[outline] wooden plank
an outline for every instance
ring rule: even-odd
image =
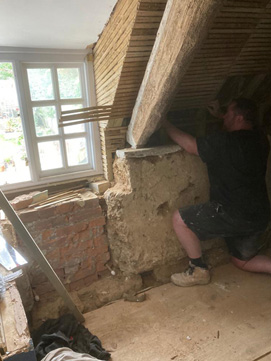
[[[137,17],[150,17],[150,16],[153,17],[160,17],[160,19],[162,18],[164,11],[165,10],[157,10],[155,11],[149,10],[150,11],[146,10],[138,10],[137,13]],[[137,20],[137,19],[136,17],[136,22]]]
[[[219,9],[222,5],[222,1],[214,1],[210,0],[202,2],[194,1],[188,1],[168,0],[150,60],[148,64],[140,91],[134,109],[127,136],[129,143],[134,147],[143,146],[151,135],[159,126],[167,111],[169,100],[172,96],[177,91],[179,82],[187,70],[196,52],[202,44],[204,38],[207,38],[208,30]],[[189,39],[189,47],[187,43],[187,36]]]
[[[146,3],[141,1],[139,6],[139,10],[144,11],[163,11],[165,8],[166,3],[160,3],[156,2],[152,3],[148,2]]]
[[[85,111],[94,110],[99,110],[112,109],[113,106],[111,105],[103,105],[105,106],[98,105],[100,106],[84,107],[86,108],[73,109],[65,111],[61,111],[61,115],[76,113]]]

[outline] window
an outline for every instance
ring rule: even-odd
[[[91,123],[62,127],[58,127],[58,120],[62,111],[89,106],[87,80],[85,60],[71,62],[63,61],[31,61],[31,56],[24,56],[22,60],[14,59],[11,54],[9,61],[2,61],[3,55],[0,50],[0,145],[1,149],[0,156],[0,188],[11,188],[15,185],[25,186],[78,178],[101,173],[100,153],[97,124]]]

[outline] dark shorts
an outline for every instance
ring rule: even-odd
[[[257,223],[229,215],[224,209],[222,205],[216,202],[207,202],[207,203],[195,205],[179,209],[180,215],[185,223],[198,237],[202,241],[218,237],[224,238],[227,244],[230,254],[235,257],[242,260],[248,260],[255,256],[260,250],[264,246],[263,241],[261,236],[267,227],[267,222]]]

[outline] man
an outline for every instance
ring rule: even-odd
[[[263,246],[259,237],[265,230],[270,219],[270,208],[265,181],[266,166],[269,149],[267,140],[260,131],[256,121],[257,109],[253,102],[247,99],[241,98],[232,101],[223,117],[223,132],[201,138],[196,138],[178,129],[170,123],[166,121],[165,128],[168,134],[172,139],[189,153],[199,156],[207,166],[210,185],[210,201],[204,204],[196,205],[177,210],[173,217],[173,227],[182,246],[186,251],[190,260],[189,267],[185,272],[171,275],[171,280],[176,286],[191,286],[197,284],[206,284],[210,282],[210,274],[207,266],[202,256],[200,241],[217,237],[223,237],[226,241],[234,265],[246,271],[271,273],[271,258],[257,253]]]

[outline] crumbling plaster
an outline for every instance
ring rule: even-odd
[[[209,185],[206,166],[198,157],[188,154],[177,146],[166,147],[143,150],[123,151],[117,153],[118,157],[114,164],[115,186],[106,191],[105,198],[107,205],[107,230],[113,263],[123,272],[132,273],[140,273],[151,270],[158,266],[175,263],[186,256],[179,243],[172,228],[171,219],[175,209],[208,200],[209,194]]]

